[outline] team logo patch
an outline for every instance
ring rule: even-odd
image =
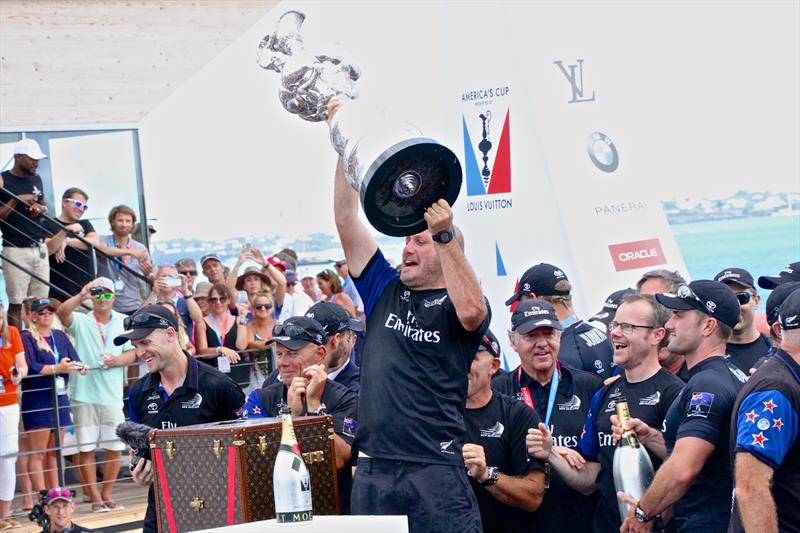
[[[354,437],[358,426],[358,423],[356,419],[349,417],[345,417],[343,423],[343,433],[351,437]]]
[[[447,298],[447,295],[441,296],[443,297],[432,299],[434,300],[425,300],[423,303],[425,308],[429,308],[435,306],[441,305]]]
[[[765,418],[760,418],[762,419],[759,419],[756,425],[760,430],[764,431],[768,430],[771,426],[770,422],[769,420]]]
[[[480,437],[496,438],[500,438],[504,431],[504,427],[502,423],[498,421],[491,427],[487,429],[480,429]]]
[[[404,290],[400,297],[401,300],[407,302],[409,302],[410,298],[410,291],[406,290]]]
[[[651,395],[640,398],[639,405],[649,406],[653,406],[657,405],[660,401],[660,395],[661,397],[660,390]]]
[[[581,404],[581,400],[577,395],[573,395],[571,399],[566,402],[558,404],[558,409],[561,411],[572,411],[580,409]]]
[[[453,440],[449,440],[451,441],[440,442],[440,448],[441,452],[447,454],[454,455],[454,451],[450,449],[453,443]]]
[[[181,407],[185,409],[197,409],[201,406],[203,399],[201,393],[196,393],[194,397],[190,401],[181,402]]]
[[[158,404],[154,402],[150,402],[147,407],[148,411],[148,414],[154,414],[158,413]]]
[[[707,418],[714,400],[715,396],[713,393],[705,392],[693,392],[687,414],[687,417],[700,417]]]

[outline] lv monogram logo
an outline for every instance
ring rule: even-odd
[[[591,102],[595,100],[595,94],[593,90],[590,97],[584,97],[583,70],[582,72],[583,59],[577,59],[575,64],[564,66],[561,60],[554,62],[571,86],[572,92],[572,98],[567,103],[586,102]]]

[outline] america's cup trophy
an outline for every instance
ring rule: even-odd
[[[330,123],[330,136],[333,147],[343,158],[347,181],[359,192],[362,207],[369,221],[378,231],[391,236],[409,236],[427,228],[423,215],[426,209],[442,197],[452,206],[458,196],[462,180],[462,169],[457,157],[450,149],[428,137],[409,124],[393,124],[381,119],[377,110],[355,100],[358,96],[357,82],[361,75],[359,68],[336,55],[305,51],[300,31],[306,15],[297,11],[288,11],[281,16],[274,32],[264,37],[260,43],[257,57],[260,67],[280,73],[281,81],[278,96],[285,109],[307,121],[318,122],[328,120],[328,103],[335,99],[344,102]]]

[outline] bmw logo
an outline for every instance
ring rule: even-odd
[[[603,172],[613,172],[617,169],[619,162],[618,153],[614,144],[609,137],[600,132],[594,132],[588,137],[587,148],[587,152],[594,165]]]

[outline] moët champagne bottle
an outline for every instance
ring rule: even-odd
[[[301,451],[294,432],[290,407],[286,406],[281,408],[282,428],[281,440],[273,471],[273,485],[275,502],[276,522],[280,524],[286,524],[307,522],[313,520],[313,514],[310,475],[302,456]]]

